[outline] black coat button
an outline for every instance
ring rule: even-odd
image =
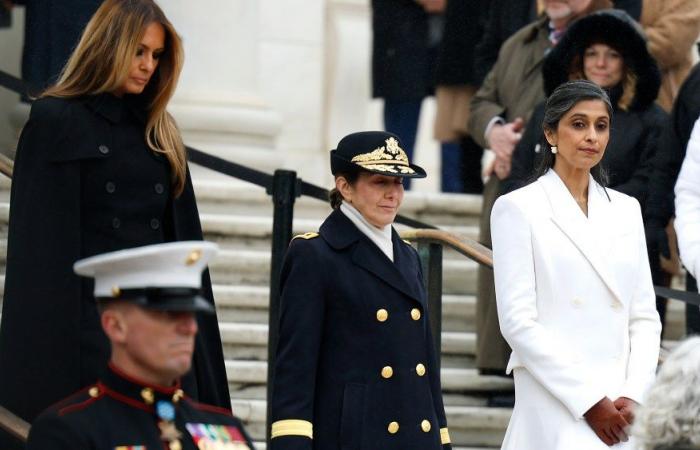
[[[112,226],[115,230],[116,229],[120,228],[121,223],[120,219],[115,217],[115,218],[112,219]]]
[[[104,155],[108,154],[110,151],[110,149],[105,145],[100,145],[98,148],[99,152],[103,154]]]
[[[157,194],[162,194],[164,191],[164,187],[161,183],[157,183],[156,185],[155,183],[154,189]]]
[[[116,186],[114,182],[113,182],[110,181],[105,184],[105,190],[110,194],[115,192],[116,188]]]
[[[157,219],[153,218],[150,222],[150,225],[153,230],[155,230],[159,229],[160,225],[160,221]]]

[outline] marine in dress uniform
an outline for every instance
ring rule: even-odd
[[[114,350],[108,368],[98,382],[61,401],[40,415],[31,428],[27,446],[28,450],[68,449],[117,450],[174,449],[249,450],[255,448],[239,420],[226,409],[196,402],[185,393],[176,377],[167,385],[147,381],[135,375],[123,358],[116,358],[116,340],[108,333]],[[179,377],[189,369],[196,330],[195,312],[214,313],[214,308],[201,294],[201,275],[208,261],[217,251],[216,244],[199,241],[188,241],[147,246],[104,254],[78,261],[74,267],[78,274],[95,278],[95,297],[105,310],[115,304],[132,303],[139,310],[151,313],[155,311],[168,313],[159,318],[155,329],[164,322],[173,327],[186,326],[175,322],[179,320],[190,320],[189,361],[173,370],[167,362],[165,370],[161,362],[170,358],[169,348],[187,337],[184,331],[177,342],[164,333],[142,342],[149,350],[153,360],[138,366],[151,380],[179,370]],[[127,361],[137,361],[139,356],[134,348],[127,345],[120,347],[121,356],[128,355]],[[126,322],[126,333],[143,332],[134,330],[134,322]]]
[[[400,239],[390,223],[383,229],[368,230],[371,226],[356,209],[344,202],[323,223],[318,233],[308,233],[292,240],[281,274],[281,309],[278,347],[273,384],[271,450],[400,449],[430,450],[451,448],[442,398],[437,359],[429,324],[426,295],[417,251]],[[361,132],[346,136],[331,154],[332,174],[339,176],[366,171],[392,177],[425,177],[425,172],[420,167],[410,164],[396,135],[382,132]],[[385,241],[374,240],[371,233],[385,233]]]

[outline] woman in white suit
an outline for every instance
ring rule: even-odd
[[[660,325],[647,257],[640,207],[635,199],[604,187],[606,176],[600,165],[609,137],[612,109],[608,95],[592,82],[580,80],[563,84],[550,95],[545,108],[543,147],[547,153],[530,184],[499,198],[492,211],[493,254],[498,313],[502,332],[513,350],[507,370],[514,374],[516,402],[502,448],[506,450],[569,450],[632,449],[625,431],[633,419],[633,410],[654,378],[660,343]]]

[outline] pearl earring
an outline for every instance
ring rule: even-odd
[[[553,154],[557,154],[558,151],[557,146],[551,146],[551,153]]]

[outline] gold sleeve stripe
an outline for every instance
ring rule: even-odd
[[[440,430],[441,444],[443,445],[447,444],[451,444],[451,440],[449,435],[448,428],[441,428]]]
[[[271,429],[271,439],[284,436],[303,436],[313,439],[313,426],[311,422],[303,420],[290,419],[288,420],[281,420],[273,423]]]

